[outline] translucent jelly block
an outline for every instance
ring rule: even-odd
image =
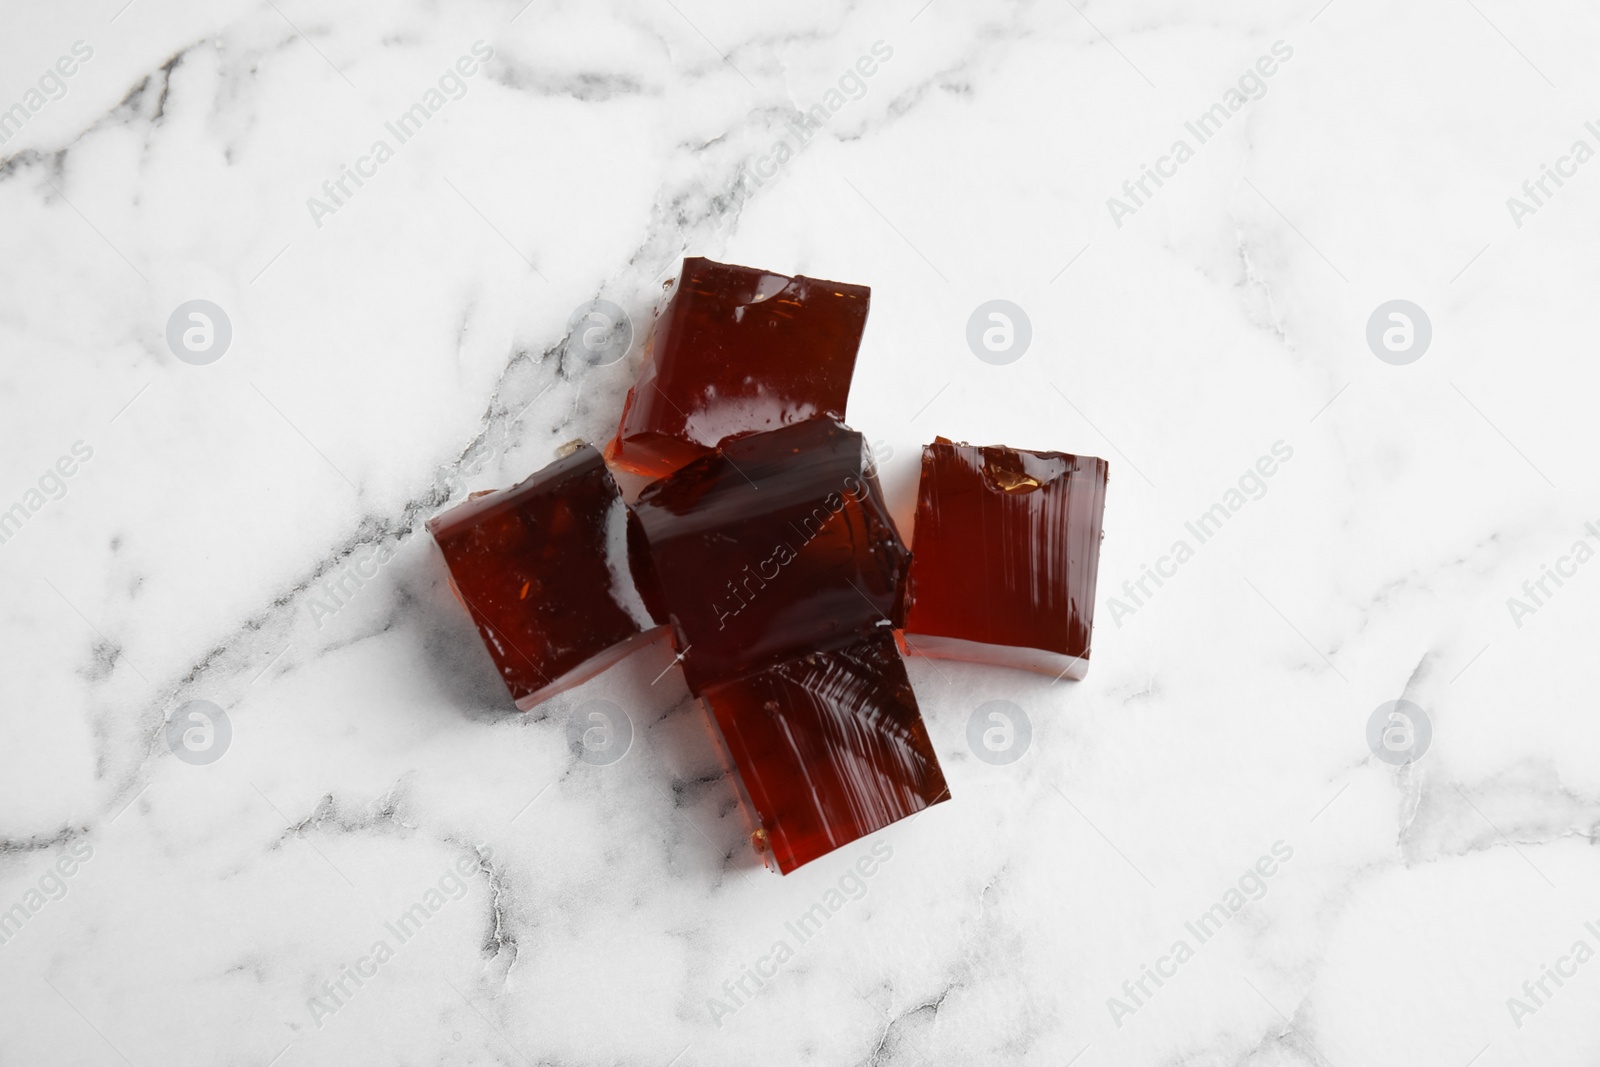
[[[999,446],[979,447],[938,439],[924,449],[907,600],[906,643],[920,654],[1018,667],[1070,678],[1082,678],[1088,666],[1107,471],[1105,460],[1056,452],[1031,452]]]
[[[769,430],[814,418],[843,419],[857,353],[868,311],[870,291],[867,287],[783,275],[696,258],[686,258],[671,299],[657,319],[638,380],[628,395],[617,437],[608,445],[607,459],[619,468],[649,477],[662,477],[714,448],[730,435]]]
[[[524,710],[594,676],[637,645],[667,633],[647,610],[629,563],[628,512],[598,450],[586,445],[509,489],[478,496],[430,520],[427,525],[445,557],[455,591],[471,615],[517,707]]]
[[[737,770],[743,793],[757,825],[755,836],[782,874],[874,831],[950,797],[891,634],[884,632],[843,648],[807,654],[733,681],[707,687],[702,695]]]
[[[873,632],[900,625],[909,555],[889,515],[862,435],[830,420],[818,420],[730,440],[719,450],[646,487],[633,509],[653,566],[662,610],[672,623],[691,691],[810,652],[854,643]]]

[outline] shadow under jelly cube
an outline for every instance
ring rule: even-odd
[[[1107,474],[1107,462],[1095,457],[953,443],[941,437],[924,448],[906,605],[905,643],[915,653],[1026,669],[1072,679],[1083,678],[1088,666]]]
[[[448,564],[452,587],[470,614],[518,709],[525,710],[595,676],[634,648],[666,634],[647,606],[629,558],[629,514],[598,450],[586,444],[509,489],[477,495],[426,523]]]

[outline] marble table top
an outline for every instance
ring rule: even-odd
[[[1600,264],[1600,104],[1592,61],[1600,18],[1578,3],[1054,4],[485,0],[452,4],[74,0],[9,7],[0,61],[0,952],[0,1063],[93,1065],[850,1064],[1587,1066],[1600,1060],[1600,760],[1595,695],[1600,495],[1590,464],[1597,380],[1589,322]],[[780,878],[759,866],[729,772],[663,644],[525,715],[512,709],[421,525],[454,500],[524,478],[574,438],[603,442],[614,429],[660,294],[686,254],[871,285],[874,295],[848,416],[876,444],[890,504],[909,525],[921,446],[935,437],[1100,455],[1111,464],[1092,668],[1081,682],[915,657],[907,663],[954,799]],[[569,742],[573,711],[599,699],[623,709],[629,742],[614,761],[580,759]],[[586,310],[615,305],[614,358],[589,358]]]

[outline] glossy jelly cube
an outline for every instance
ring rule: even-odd
[[[594,676],[636,646],[667,633],[646,607],[629,560],[629,514],[597,448],[585,445],[509,489],[478,495],[426,523],[445,557],[454,590],[468,610],[517,707],[524,710]]]
[[[667,305],[657,318],[638,380],[627,397],[618,433],[607,447],[607,459],[617,468],[648,477],[661,477],[715,448],[724,438],[819,418],[842,420],[870,300],[869,288],[776,273],[687,257]]]
[[[736,768],[743,794],[756,824],[754,838],[782,874],[950,796],[891,633],[880,632],[847,646],[805,654],[731,681],[707,686],[702,696]]]
[[[1088,665],[1107,473],[1107,462],[1096,457],[959,444],[940,438],[924,448],[904,630],[909,649],[920,654],[1017,667],[1075,679],[1083,677]]]
[[[697,694],[707,684],[722,681],[813,651],[838,647],[900,624],[909,556],[885,505],[863,436],[831,420],[815,420],[728,441],[717,451],[644,488],[633,510],[652,564],[662,612],[672,622],[688,685]]]

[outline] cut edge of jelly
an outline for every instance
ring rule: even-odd
[[[1089,652],[1079,656],[1032,647],[998,644],[955,637],[900,631],[896,633],[906,655],[920,655],[932,659],[957,660],[1024,670],[1067,680],[1080,680],[1086,676],[1089,665]]]
[[[653,481],[665,477],[698,459],[713,453],[715,449],[675,436],[654,431],[644,431],[624,437],[620,430],[604,445],[603,456],[606,463],[616,471],[637,478]]]

